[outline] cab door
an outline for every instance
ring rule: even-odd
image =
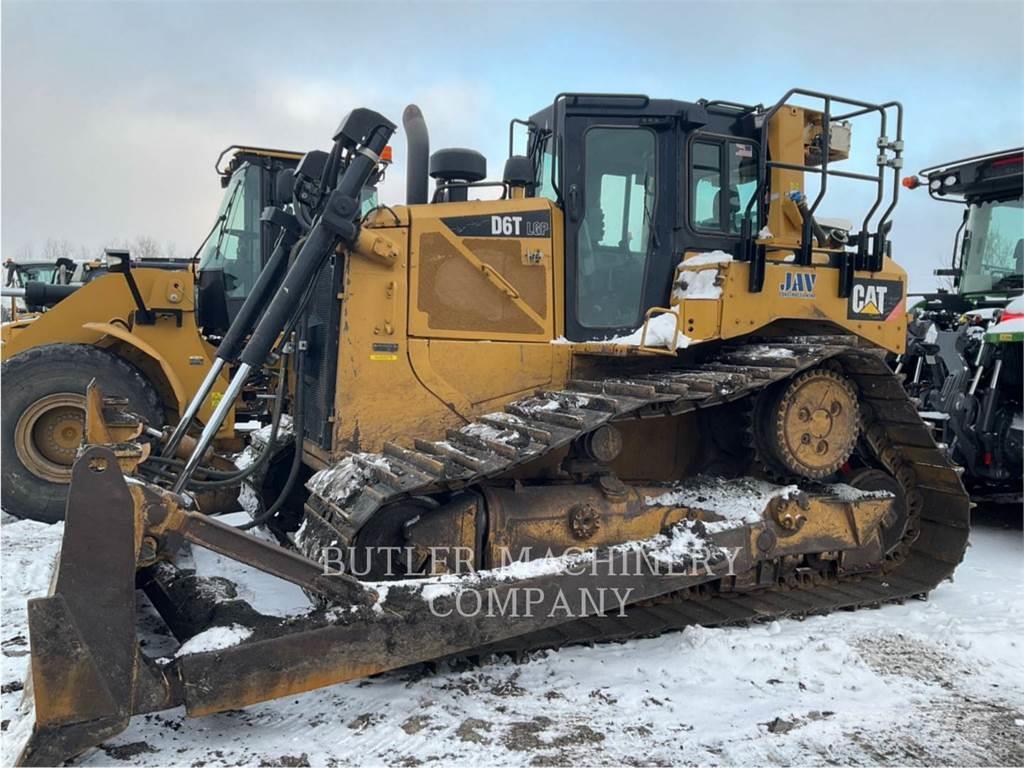
[[[651,118],[583,116],[566,117],[563,150],[562,192],[566,215],[566,336],[573,341],[601,339],[630,333],[642,325],[647,308],[667,305],[673,272],[678,259],[672,254],[671,237],[676,205],[675,151],[671,121],[655,122]]]

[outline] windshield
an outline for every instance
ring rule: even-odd
[[[225,191],[219,214],[222,220],[217,230],[204,249],[199,266],[199,271],[219,269],[223,270],[228,298],[243,298],[248,296],[262,268],[262,257],[260,247],[260,186],[261,176],[260,169],[245,163],[234,173]]]
[[[23,283],[31,281],[44,282],[49,283],[54,281],[58,267],[56,264],[35,264],[33,265],[21,265],[19,268],[20,278]]]
[[[1024,209],[1021,198],[1011,200],[971,204],[963,248],[963,274],[960,284],[960,293],[969,293],[1005,289],[1021,285],[1024,266]]]

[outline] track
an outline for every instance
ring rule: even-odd
[[[610,420],[678,414],[728,403],[832,359],[859,388],[865,440],[877,459],[902,485],[910,518],[903,540],[889,556],[880,573],[784,585],[747,592],[692,590],[631,607],[626,617],[597,616],[566,623],[479,649],[483,652],[512,652],[655,635],[691,625],[732,625],[877,605],[925,595],[953,572],[966,550],[969,525],[969,502],[958,472],[939,448],[878,351],[850,336],[801,337],[722,347],[713,359],[693,368],[673,368],[606,382],[573,381],[563,390],[542,392],[506,406],[505,413],[488,415],[434,443],[416,441],[414,451],[388,444],[382,454],[355,455],[313,477],[309,485],[313,495],[298,543],[308,556],[314,556],[321,544],[351,539],[352,533],[380,507],[406,496],[461,488],[501,474],[557,448]]]

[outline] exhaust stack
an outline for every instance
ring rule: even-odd
[[[406,135],[407,146],[406,205],[423,204],[428,203],[429,185],[428,172],[429,150],[429,137],[425,121],[419,106],[410,103],[403,112],[402,120]]]

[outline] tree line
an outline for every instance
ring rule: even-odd
[[[14,260],[20,263],[38,261],[55,262],[60,258],[67,258],[79,261],[102,259],[107,248],[128,250],[133,259],[176,258],[188,258],[191,254],[182,255],[173,241],[167,241],[161,245],[155,238],[143,234],[132,238],[113,238],[98,248],[72,242],[66,239],[49,238],[43,244],[26,243],[19,247],[13,255]]]

